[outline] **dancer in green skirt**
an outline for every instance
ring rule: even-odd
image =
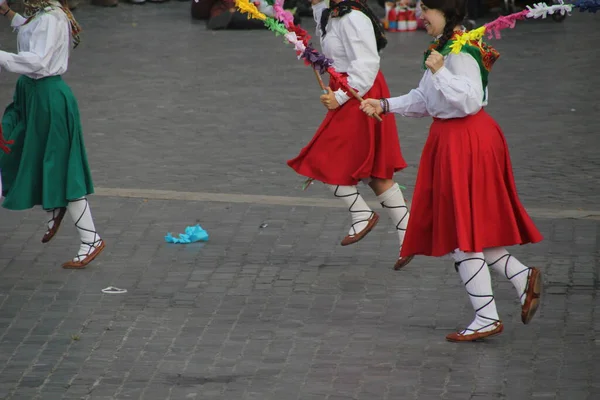
[[[81,244],[76,257],[63,264],[63,268],[83,268],[104,249],[105,244],[96,231],[86,196],[93,193],[93,186],[84,143],[77,101],[67,84],[62,80],[61,75],[66,72],[71,46],[76,47],[79,42],[80,28],[66,5],[53,0],[24,0],[26,18],[13,12],[4,1],[0,0],[0,13],[18,32],[17,41],[19,50],[17,54],[0,51],[0,67],[21,75],[17,82],[13,103],[7,107],[2,119],[2,128],[5,139],[0,139],[0,146],[10,151],[0,151],[0,171],[3,184],[2,194],[5,198],[1,206],[11,210],[25,210],[40,204],[48,214],[48,228],[41,242],[46,243],[54,237],[67,211],[73,219],[80,236]]]

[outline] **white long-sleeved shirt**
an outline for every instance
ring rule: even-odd
[[[18,31],[17,40],[18,54],[0,51],[0,66],[9,71],[27,76],[34,79],[38,79],[50,76],[61,75],[67,71],[71,40],[70,23],[64,12],[55,6],[37,16],[25,25],[26,19],[17,13],[10,24]]]
[[[317,24],[316,32],[320,38],[321,46],[324,55],[333,60],[333,66],[337,72],[348,74],[348,84],[357,91],[359,95],[364,96],[372,87],[380,67],[380,58],[378,53],[374,30],[371,20],[362,12],[355,10],[340,18],[330,18],[326,28],[326,35],[322,38],[320,24],[321,14],[327,8],[324,1],[312,6],[314,19]],[[335,92],[336,101],[341,105],[348,101],[350,97],[344,90],[340,89]]]
[[[450,54],[444,57],[444,66],[433,75],[430,70],[426,70],[417,88],[402,96],[388,99],[391,112],[397,113],[407,117],[423,117],[430,116],[442,119],[459,118],[477,113],[482,107],[486,106],[488,97],[486,87],[485,96],[479,66],[476,60],[468,53]]]

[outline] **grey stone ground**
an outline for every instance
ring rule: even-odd
[[[77,251],[76,234],[68,219],[52,244],[42,245],[44,215],[39,210],[17,213],[0,210],[0,399],[215,399],[334,400],[357,399],[529,399],[594,400],[600,398],[600,309],[599,292],[600,200],[598,89],[596,44],[599,17],[577,13],[562,24],[546,21],[522,23],[493,43],[503,54],[491,77],[489,110],[505,129],[522,198],[546,239],[542,244],[513,249],[522,262],[543,267],[546,290],[540,315],[527,327],[520,323],[518,302],[511,284],[497,277],[496,296],[506,333],[485,343],[458,345],[445,342],[445,334],[470,321],[472,310],[449,260],[418,258],[399,274],[391,270],[398,245],[389,225],[382,224],[361,243],[343,249],[338,243],[349,223],[345,211],[320,200],[328,196],[319,184],[302,193],[301,180],[284,164],[309,140],[323,113],[312,73],[294,58],[292,51],[269,32],[208,32],[201,23],[189,20],[189,2],[104,9],[83,5],[76,14],[85,29],[82,46],[73,53],[71,69],[65,77],[79,98],[91,165],[100,196],[90,198],[96,222],[108,244],[106,252],[85,271],[63,271],[59,265]],[[417,84],[422,51],[428,40],[421,33],[392,35],[382,64],[393,93],[400,94]],[[410,197],[429,120],[398,119],[401,141],[410,168],[397,176]],[[208,244],[170,245],[162,240],[166,232],[179,232],[198,221],[212,235]],[[0,73],[0,104],[9,103],[16,75]],[[14,38],[5,25],[0,30],[2,48],[14,49]],[[128,289],[125,295],[102,295],[101,289],[111,285]],[[217,201],[194,201],[194,194],[218,193]]]

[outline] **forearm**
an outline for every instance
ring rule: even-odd
[[[3,2],[0,6],[0,14],[2,14],[3,18],[7,19],[9,23],[12,23],[14,16],[15,18],[16,13],[11,9],[10,8],[6,2]]]

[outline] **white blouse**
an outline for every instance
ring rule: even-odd
[[[0,51],[0,65],[9,71],[27,76],[34,79],[38,79],[50,76],[61,75],[67,71],[71,40],[71,33],[69,20],[63,11],[55,7],[33,18],[29,23],[25,24],[26,19],[17,13],[10,24],[18,31],[17,41],[18,49],[18,54]]]
[[[339,72],[348,74],[348,84],[357,91],[359,95],[363,96],[372,88],[380,66],[380,58],[378,53],[374,30],[371,20],[362,12],[355,10],[340,18],[330,18],[326,28],[326,35],[322,38],[320,24],[321,14],[327,7],[324,1],[312,6],[314,19],[317,24],[316,31],[321,40],[321,47],[325,56],[332,59],[334,68]],[[340,89],[335,92],[336,101],[341,105],[348,101],[350,96]]]
[[[391,112],[397,113],[407,117],[423,117],[430,116],[442,119],[459,118],[475,114],[483,107],[487,105],[488,94],[486,88],[484,97],[484,93],[479,66],[476,60],[470,55],[466,53],[451,54],[444,57],[444,66],[434,74],[427,68],[417,88],[402,96],[388,99]]]

